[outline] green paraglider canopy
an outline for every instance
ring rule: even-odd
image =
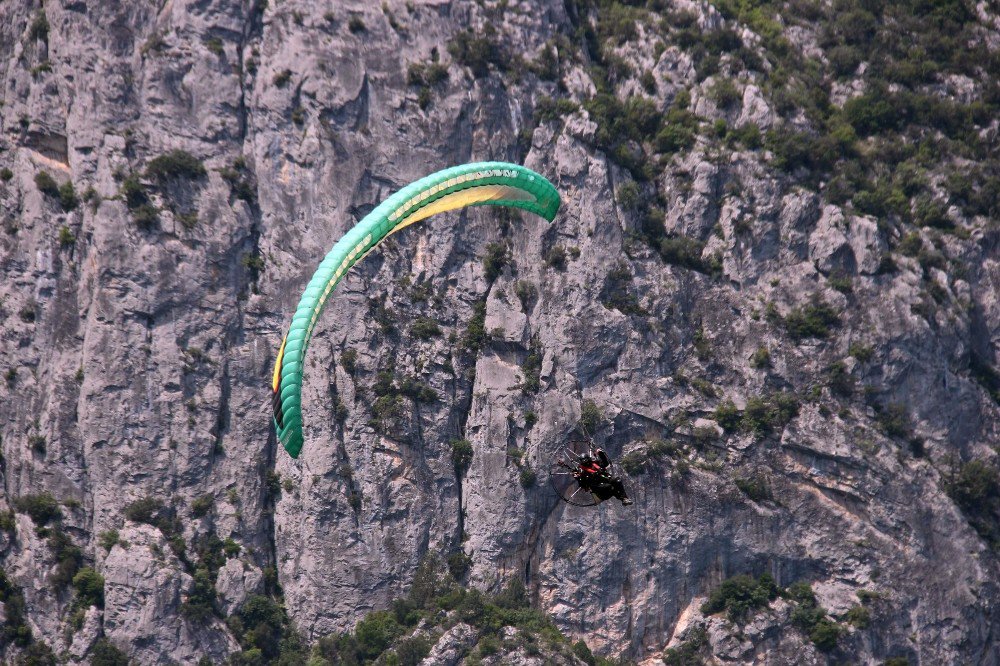
[[[385,200],[340,239],[322,261],[303,293],[278,353],[272,379],[274,421],[278,439],[292,457],[298,457],[303,444],[301,398],[305,354],[314,328],[328,298],[345,273],[390,234],[437,213],[473,206],[494,205],[521,208],[552,221],[560,205],[559,193],[548,180],[524,166],[503,162],[482,162],[448,168],[411,183]]]

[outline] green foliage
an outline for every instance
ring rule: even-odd
[[[58,188],[58,196],[62,209],[67,212],[71,211],[77,208],[79,204],[79,200],[76,194],[72,181],[68,180]]]
[[[533,487],[537,480],[537,475],[531,467],[525,465],[520,468],[519,475],[519,481],[522,487],[527,488]]]
[[[103,576],[90,567],[82,567],[72,579],[72,584],[77,594],[76,603],[81,607],[85,608],[91,606],[104,607],[104,589],[105,581]]]
[[[472,460],[474,453],[474,449],[472,444],[469,440],[463,439],[456,439],[451,442],[451,453],[453,464],[457,474],[460,476],[466,472]]]
[[[191,505],[191,514],[193,518],[199,518],[205,516],[213,509],[215,501],[214,497],[210,494],[206,494],[200,496],[193,501]]]
[[[849,372],[845,363],[841,361],[836,361],[827,367],[825,372],[827,385],[833,394],[846,398],[853,395],[855,387],[855,381],[853,376]]]
[[[860,344],[861,343],[852,343],[849,348],[848,352],[850,356],[854,357],[859,363],[868,363],[874,356],[874,351],[872,347]]]
[[[696,239],[685,236],[665,236],[659,242],[659,251],[660,255],[666,263],[708,274],[715,274],[719,272],[716,267],[702,259],[705,243]]]
[[[899,403],[891,403],[883,407],[877,409],[877,422],[882,431],[888,436],[904,438],[910,435],[911,429],[908,411],[905,406]]]
[[[505,46],[497,40],[496,30],[488,23],[480,36],[468,29],[457,33],[448,44],[448,50],[457,63],[470,68],[475,78],[483,78],[489,75],[491,65],[499,71],[506,71],[510,65],[511,59]]]
[[[664,650],[661,657],[666,666],[701,666],[705,663],[700,656],[709,644],[707,630],[703,627],[698,627],[689,631],[686,640],[676,647]]]
[[[456,580],[463,580],[470,569],[472,565],[472,558],[463,551],[459,551],[449,556],[447,564],[450,575]]]
[[[158,212],[151,202],[145,188],[136,174],[130,174],[123,182],[120,189],[120,193],[132,215],[134,221],[140,229],[151,230],[158,221]]]
[[[70,247],[75,244],[76,238],[68,226],[64,225],[60,227],[58,239],[60,245],[64,247]]]
[[[60,193],[58,184],[52,176],[46,171],[42,170],[36,174],[34,180],[37,188],[41,193],[54,198],[58,198]]]
[[[0,600],[4,605],[4,618],[3,623],[0,627],[0,644],[13,644],[19,647],[27,647],[32,641],[32,633],[27,619],[25,599],[22,590],[10,581],[6,572],[0,569]]]
[[[973,351],[970,355],[970,376],[975,381],[990,395],[994,402],[1000,404],[1000,373],[981,355]]]
[[[434,319],[424,316],[418,316],[411,326],[411,335],[416,338],[422,340],[428,340],[432,338],[441,336],[441,330],[439,325]]]
[[[372,409],[372,426],[379,432],[386,434],[392,429],[396,427],[399,420],[403,415],[403,404],[402,397],[397,394],[390,394],[378,397],[373,404]]]
[[[575,101],[565,98],[553,98],[544,96],[539,98],[535,108],[535,112],[534,119],[539,123],[561,120],[566,116],[570,115],[579,111],[579,106]]]
[[[814,294],[808,304],[793,309],[783,320],[784,326],[793,339],[797,341],[809,338],[824,338],[830,335],[830,329],[840,324],[839,314],[830,305],[825,302],[819,294]]]
[[[522,371],[524,378],[521,386],[523,393],[528,394],[537,393],[540,388],[540,377],[543,355],[540,345],[536,339],[532,339],[528,353],[522,366]]]
[[[731,79],[725,78],[719,78],[713,84],[709,91],[709,95],[722,110],[729,109],[742,101],[742,95]]]
[[[858,605],[850,608],[844,617],[844,620],[858,629],[865,629],[869,627],[871,622],[871,614],[867,607]]]
[[[118,530],[111,529],[100,533],[98,539],[98,543],[100,547],[107,551],[109,551],[116,545],[120,543],[120,538]]]
[[[1000,547],[1000,473],[995,465],[979,460],[972,460],[959,465],[952,472],[945,484],[945,490],[966,516],[973,527],[985,540],[995,547]]]
[[[57,562],[56,568],[49,578],[50,584],[57,590],[61,590],[69,586],[82,565],[83,559],[82,551],[75,545],[67,534],[60,527],[55,527],[50,532],[47,544]]]
[[[771,357],[770,352],[767,347],[762,345],[753,354],[750,359],[751,366],[757,369],[761,369],[770,367],[770,359]]]
[[[30,26],[28,34],[29,39],[33,41],[41,40],[47,42],[50,26],[46,14],[44,10],[40,10],[35,16]]]
[[[810,585],[802,581],[789,586],[786,595],[796,604],[790,616],[792,624],[804,632],[819,649],[828,652],[835,648],[838,639],[843,630],[837,623],[827,618],[825,609],[819,606]]]
[[[739,427],[741,422],[742,414],[733,401],[727,399],[719,404],[713,413],[713,417],[719,425],[727,432],[735,432]]]
[[[544,257],[545,265],[556,270],[564,270],[566,265],[567,255],[566,249],[560,245],[556,245],[551,248]]]
[[[778,588],[770,574],[764,574],[755,580],[747,575],[738,575],[724,581],[720,587],[712,591],[708,599],[701,607],[701,613],[709,615],[725,611],[729,620],[735,623],[742,623],[753,611],[767,606],[770,601],[776,599],[778,595]]]
[[[583,433],[589,435],[595,434],[604,423],[604,414],[594,401],[589,399],[582,402],[581,409],[581,415],[577,425],[578,430]]]
[[[95,642],[90,654],[91,662],[91,666],[129,666],[129,660],[127,654],[115,646],[107,637],[102,637]]]
[[[403,633],[403,629],[396,620],[393,614],[387,611],[377,611],[366,616],[356,627],[355,634],[358,645],[357,653],[360,660],[374,659],[389,647],[393,641]]]
[[[127,519],[135,522],[156,525],[164,508],[163,503],[159,500],[150,496],[148,496],[133,502],[126,506],[124,514]]]
[[[771,500],[772,496],[770,485],[766,476],[757,474],[746,477],[738,477],[734,479],[736,486],[751,500],[755,502],[761,502]]]
[[[27,514],[37,527],[43,527],[51,522],[62,518],[62,513],[57,500],[48,492],[22,496],[14,500],[14,507],[17,512]]]
[[[510,261],[509,250],[505,243],[489,243],[486,248],[486,252],[483,259],[483,264],[487,281],[492,282],[500,275],[504,266]]]
[[[468,352],[478,353],[488,341],[488,334],[485,329],[486,309],[486,301],[477,301],[473,306],[473,310],[466,329],[462,337],[462,347]]]
[[[176,149],[159,156],[150,161],[147,165],[145,174],[149,178],[155,180],[162,184],[174,179],[183,179],[194,180],[203,178],[208,174],[201,160],[181,149]]]
[[[357,367],[356,367],[358,352],[354,349],[348,348],[343,351],[340,356],[341,364],[345,371],[352,376],[356,373]]]
[[[0,531],[8,533],[9,535],[13,535],[16,530],[16,522],[15,513],[12,511],[0,511]]]
[[[4,166],[0,171],[0,179],[4,182],[8,182],[12,179],[14,175],[12,170]]]
[[[515,294],[521,303],[523,308],[527,310],[532,302],[537,296],[537,290],[534,284],[527,280],[519,280],[515,285]]]
[[[615,309],[626,315],[646,316],[648,312],[640,305],[637,297],[630,289],[633,279],[632,273],[627,264],[620,262],[610,270],[605,279],[604,285],[599,296],[601,303],[608,309]]]

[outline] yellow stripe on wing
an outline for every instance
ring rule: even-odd
[[[475,204],[498,200],[525,201],[536,201],[535,197],[531,193],[519,188],[503,185],[484,185],[454,192],[438,199],[412,213],[397,224],[390,234],[433,215]]]
[[[287,333],[283,340],[277,356],[272,381],[272,386],[273,392],[277,392],[280,386],[281,374],[281,369],[285,347],[287,340]]]

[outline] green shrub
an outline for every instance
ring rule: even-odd
[[[760,475],[753,475],[748,477],[738,477],[734,479],[735,485],[751,500],[758,503],[772,499],[772,495],[770,486],[767,477]]]
[[[474,453],[474,449],[472,444],[469,440],[463,439],[459,439],[451,441],[451,452],[453,464],[457,474],[462,475],[466,472],[472,460]]]
[[[575,101],[565,98],[553,98],[544,96],[539,98],[535,108],[534,118],[537,123],[541,123],[561,120],[566,116],[570,115],[579,111],[579,106]]]
[[[164,508],[163,503],[158,499],[151,497],[145,497],[129,504],[125,509],[124,513],[126,518],[134,522],[156,525]]]
[[[35,16],[30,26],[28,36],[30,40],[35,41],[40,40],[47,41],[50,27],[46,14],[44,10],[40,10]]]
[[[909,436],[911,429],[908,411],[904,405],[897,403],[891,403],[882,408],[877,410],[877,422],[881,429],[887,436],[903,438]]]
[[[95,643],[91,651],[91,666],[129,666],[130,662],[126,653],[117,648],[110,640],[105,637],[101,637]]]
[[[439,337],[441,334],[441,330],[437,322],[429,317],[419,316],[414,321],[411,327],[411,335],[416,338],[422,340],[428,340],[434,337]]]
[[[814,294],[809,303],[801,307],[795,308],[783,319],[783,324],[793,339],[797,341],[807,338],[824,338],[828,336],[832,327],[836,326],[841,322],[838,313],[817,294]]]
[[[742,623],[752,611],[765,607],[778,596],[778,588],[770,574],[763,574],[758,579],[754,579],[747,575],[738,575],[724,581],[721,586],[713,591],[706,602],[701,607],[701,613],[711,615],[725,611],[729,620],[735,623]]]
[[[174,179],[182,178],[192,180],[203,178],[208,174],[201,160],[181,149],[176,149],[155,158],[148,163],[146,169],[146,176],[161,183]]]
[[[428,64],[416,63],[410,63],[407,72],[407,85],[427,87],[433,87],[448,80],[448,67],[438,62],[433,62]]]
[[[611,269],[607,275],[599,297],[602,304],[609,309],[615,309],[626,315],[646,316],[648,313],[639,303],[637,296],[631,292],[630,287],[633,277],[628,265],[623,262],[619,263]]]
[[[496,30],[488,23],[481,36],[477,36],[471,29],[458,32],[448,45],[448,50],[457,63],[470,68],[475,78],[488,77],[491,65],[501,71],[507,70],[510,63],[510,57],[506,49],[496,38]]]
[[[865,629],[869,627],[871,622],[871,613],[866,607],[858,605],[851,608],[845,615],[844,620],[859,629]]]
[[[564,247],[560,245],[556,245],[548,251],[544,258],[545,264],[548,267],[560,271],[565,269],[567,257],[567,253]]]
[[[105,582],[104,577],[92,568],[88,567],[84,567],[76,573],[72,580],[73,587],[75,588],[77,595],[76,603],[82,608],[86,608],[90,606],[104,607],[104,588]]]
[[[119,531],[112,529],[100,533],[98,540],[98,545],[108,552],[116,545],[120,543]]]
[[[429,637],[425,636],[413,636],[400,642],[395,649],[395,655],[399,666],[417,666],[429,655],[433,645]],[[390,663],[388,659],[386,663]]]
[[[206,48],[212,53],[217,56],[220,56],[224,55],[224,48],[222,40],[217,37],[211,37],[203,42]]]
[[[470,569],[472,565],[472,558],[463,551],[459,551],[449,556],[448,561],[448,570],[452,577],[458,580],[463,580]]]
[[[6,167],[0,169],[0,179],[4,182],[8,182],[12,179],[14,175],[12,170]]]
[[[750,362],[752,367],[759,369],[770,367],[770,352],[766,346],[760,346],[751,357]]]
[[[483,261],[486,278],[489,282],[493,282],[501,273],[504,266],[508,263],[510,258],[508,249],[506,245],[502,243],[491,243],[487,245]]]
[[[208,514],[214,506],[215,501],[213,496],[210,494],[206,494],[200,496],[193,501],[191,505],[191,515],[195,518],[199,518]]]
[[[591,436],[604,424],[604,417],[603,413],[596,403],[592,400],[584,400],[581,406],[581,415],[577,426],[580,431]]]
[[[358,644],[358,656],[362,659],[373,659],[379,656],[397,638],[403,633],[403,629],[396,621],[393,615],[385,610],[369,614],[356,626],[355,633]]]
[[[731,79],[725,78],[718,78],[709,91],[709,95],[716,103],[720,109],[726,110],[742,101],[742,95]]]
[[[58,198],[60,194],[58,184],[52,176],[47,171],[41,170],[34,178],[37,189],[42,193],[53,198]]]
[[[58,188],[58,196],[62,209],[67,212],[71,211],[77,208],[79,204],[79,200],[77,196],[72,182],[68,180]]]
[[[64,225],[60,229],[58,239],[60,245],[64,247],[74,246],[76,238],[68,226]]]
[[[824,652],[829,652],[835,649],[840,635],[843,633],[843,629],[836,623],[826,618],[823,618],[817,622],[809,633],[809,638],[818,649]]]
[[[826,368],[826,377],[827,385],[833,394],[847,398],[854,394],[855,382],[854,378],[847,369],[846,363],[837,360]]]
[[[214,604],[216,596],[213,577],[206,567],[198,567],[193,574],[192,587],[182,602],[180,608],[182,617],[193,623],[206,622],[214,613]],[[256,597],[251,597],[249,603],[253,601]]]
[[[347,373],[353,376],[356,372],[357,368],[356,365],[358,353],[357,350],[348,348],[344,350],[341,354],[340,358],[342,366]]]
[[[725,400],[717,406],[714,412],[713,417],[719,425],[727,432],[733,432],[737,430],[741,424],[742,414],[735,404],[732,400]]]
[[[572,649],[574,656],[586,663],[589,666],[596,666],[596,660],[591,650],[583,640],[579,640],[573,644]]]
[[[666,263],[704,273],[712,272],[702,259],[705,244],[699,240],[684,236],[669,236],[661,239],[658,247],[661,256]]]
[[[72,541],[68,535],[57,526],[51,530],[47,544],[57,563],[55,570],[49,577],[49,583],[57,590],[61,590],[70,585],[82,565],[83,559],[83,553]]]
[[[699,656],[709,644],[707,630],[703,627],[698,627],[689,631],[686,640],[676,647],[663,650],[661,657],[666,666],[701,666],[705,663]]]
[[[39,494],[25,495],[14,500],[14,506],[17,511],[28,515],[37,527],[42,527],[51,522],[62,518],[62,513],[57,500],[48,491]]]
[[[522,487],[527,488],[534,486],[537,480],[537,475],[531,467],[526,465],[521,468],[519,474],[519,481]]]
[[[477,301],[473,306],[473,312],[462,338],[462,346],[466,351],[473,352],[478,352],[487,342],[489,338],[485,328],[486,310],[486,301]]]
[[[515,285],[515,293],[522,305],[524,309],[528,308],[537,295],[537,290],[534,284],[527,280],[519,280]]]

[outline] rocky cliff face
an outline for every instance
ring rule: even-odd
[[[126,655],[140,663],[253,662],[297,654],[408,593],[420,562],[437,555],[466,584],[491,592],[517,577],[565,635],[584,639],[596,653],[635,660],[709,659],[724,663],[861,662],[996,664],[1000,484],[997,479],[1000,314],[997,215],[999,22],[986,3],[814,5],[810,3],[572,2],[421,2],[177,1],[142,3],[10,0],[0,5],[0,299],[3,546],[4,658],[88,660]],[[440,216],[390,239],[346,277],[318,325],[305,370],[305,453],[295,462],[276,449],[269,414],[269,377],[283,329],[313,268],[341,234],[395,189],[438,168],[480,159],[521,161],[555,182],[565,202],[555,223],[483,210]],[[575,508],[559,502],[547,483],[550,462],[582,430],[624,463],[634,507]],[[511,633],[498,657],[482,647],[480,630],[460,622],[434,637],[431,662],[585,658],[519,653]],[[471,442],[469,466],[456,465],[452,449]]]

